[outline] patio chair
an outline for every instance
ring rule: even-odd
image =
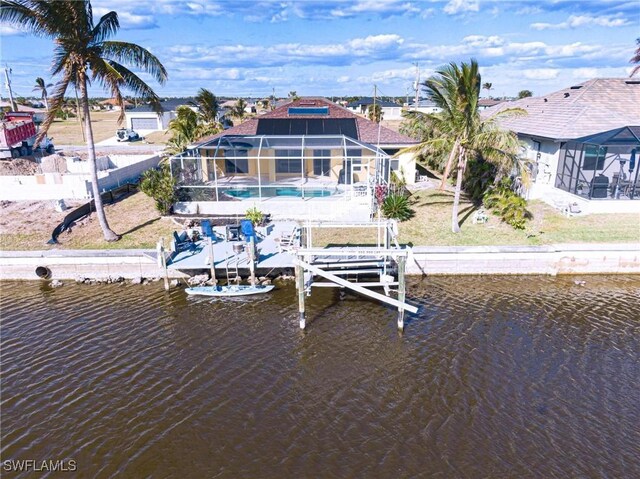
[[[179,234],[175,231],[173,233],[172,249],[177,253],[184,251],[188,251],[192,249],[194,245],[191,241],[186,231]]]
[[[609,184],[609,178],[601,174],[593,178],[592,185],[592,198],[607,198],[608,194]]]
[[[299,230],[298,226],[295,226],[290,234],[282,233],[280,237],[276,239],[278,243],[278,248],[280,253],[289,251],[294,248],[299,247]]]
[[[201,223],[201,227],[203,236],[211,238],[215,240],[216,236],[213,230],[212,225],[210,220],[202,220]]]

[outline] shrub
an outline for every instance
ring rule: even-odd
[[[257,226],[261,224],[264,218],[264,216],[262,212],[254,206],[246,211],[245,216],[246,219],[251,220],[254,226]]]
[[[504,178],[495,186],[486,193],[484,199],[484,205],[491,210],[505,222],[516,229],[524,229],[526,225],[526,221],[532,217],[531,213],[526,209],[527,203],[525,199],[519,196],[511,190],[512,182],[509,178]]]
[[[468,163],[463,180],[463,189],[474,203],[481,203],[485,195],[495,180],[496,172],[496,167],[490,163],[477,159]]]
[[[167,164],[163,164],[157,169],[146,171],[142,176],[140,187],[141,191],[155,200],[155,204],[158,211],[162,214],[169,214],[176,199],[176,194],[175,190],[176,182]]]
[[[414,211],[410,208],[408,198],[402,195],[390,194],[384,200],[381,208],[384,216],[391,219],[395,219],[399,221],[404,221],[409,219],[414,215]]]

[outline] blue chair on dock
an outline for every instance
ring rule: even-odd
[[[211,221],[209,220],[202,220],[201,223],[201,227],[203,236],[211,238],[215,241],[216,237],[213,231]]]
[[[240,226],[241,232],[244,237],[246,242],[250,242],[250,241],[253,236],[254,243],[257,243],[257,239],[255,231],[253,225],[252,221],[247,219],[241,220],[241,224]]]

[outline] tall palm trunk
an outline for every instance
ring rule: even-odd
[[[84,72],[80,74],[79,84],[81,92],[81,101],[83,113],[84,130],[86,139],[93,195],[96,213],[106,241],[117,241],[120,237],[114,232],[110,228],[107,221],[99,189],[95,148],[89,110],[86,77]]]
[[[452,213],[452,233],[460,233],[460,228],[458,218],[460,197],[461,193],[463,176],[466,168],[466,157],[467,153],[464,147],[459,147],[459,157],[457,172],[456,185]]]
[[[450,153],[447,163],[446,163],[443,175],[439,189],[444,190],[447,180],[450,174],[453,163],[454,163],[459,146],[460,145],[459,140],[456,140],[453,148]]]

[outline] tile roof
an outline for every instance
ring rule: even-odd
[[[306,97],[290,102],[260,116],[249,120],[239,125],[212,136],[201,139],[202,143],[210,141],[224,135],[256,135],[259,120],[265,118],[294,118],[298,119],[309,118],[351,118],[356,120],[358,135],[358,140],[374,145],[378,145],[378,131],[380,135],[379,146],[387,146],[396,145],[400,146],[416,144],[416,140],[384,127],[381,127],[376,123],[357,115],[345,108],[324,98],[316,97]],[[324,107],[328,107],[328,115],[311,114],[307,115],[296,114],[290,117],[287,110],[291,107]]]
[[[351,102],[346,106],[349,108],[354,108],[358,107],[362,105],[370,105],[375,103],[380,105],[382,107],[402,107],[398,104],[390,101],[381,100],[379,98],[375,100],[371,97],[364,97],[356,101]]]
[[[521,108],[527,111],[527,115],[498,120],[501,126],[522,134],[560,140],[574,139],[625,126],[640,124],[640,81],[629,78],[611,78],[609,79],[595,79],[540,97],[531,97],[504,103],[487,109],[482,112],[483,117],[511,108]]]
[[[161,101],[161,104],[163,111],[172,111],[176,110],[178,106],[186,105],[191,106],[189,102],[195,101],[193,98],[172,98]],[[153,110],[151,106],[147,104],[130,109],[126,112],[152,112]]]

